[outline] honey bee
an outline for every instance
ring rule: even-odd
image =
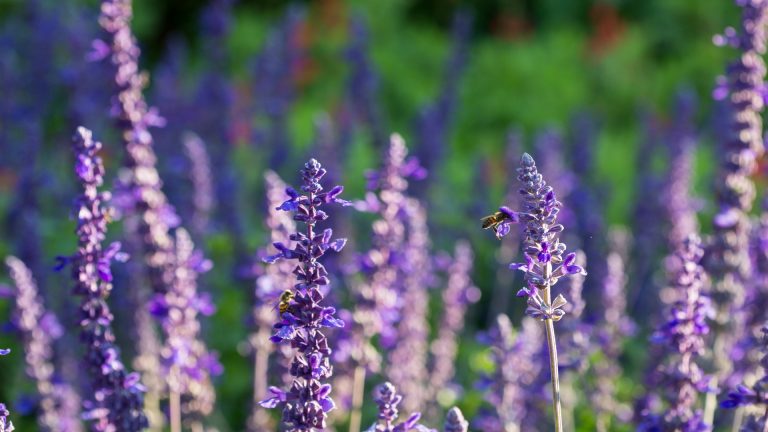
[[[493,229],[497,237],[500,238],[505,235],[508,230],[508,224],[505,230],[504,228],[503,230],[505,221],[516,222],[507,212],[498,211],[493,214],[486,216],[482,218],[482,229]]]
[[[274,309],[278,309],[280,316],[287,311],[289,307],[291,301],[294,299],[295,295],[292,290],[285,290],[280,294],[278,303]]]

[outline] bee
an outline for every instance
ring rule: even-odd
[[[278,303],[273,310],[278,308],[280,316],[287,311],[289,307],[291,301],[294,299],[295,295],[292,290],[285,290],[280,294]]]
[[[486,216],[481,219],[482,223],[482,229],[493,229],[497,237],[500,238],[504,236],[509,230],[509,226],[507,222],[517,222],[513,216],[517,215],[512,212],[497,211],[493,214]]]

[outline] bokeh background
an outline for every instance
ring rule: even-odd
[[[698,141],[693,193],[701,198],[702,229],[708,230],[717,112],[711,93],[733,50],[713,46],[712,37],[739,19],[732,1],[644,0],[536,0],[478,1],[398,0],[236,1],[225,15],[211,1],[136,0],[134,28],[143,51],[142,62],[152,77],[145,95],[167,120],[167,126],[155,133],[161,169],[171,202],[181,209],[190,204],[181,139],[186,130],[200,134],[218,165],[222,154],[232,153],[235,209],[219,209],[202,245],[216,267],[202,282],[215,298],[218,310],[204,330],[210,345],[220,353],[226,373],[217,380],[218,400],[214,421],[223,430],[243,430],[251,395],[251,365],[246,347],[253,285],[242,271],[268,239],[263,223],[264,201],[262,174],[269,167],[294,184],[301,162],[311,155],[338,168],[333,177],[346,186],[346,198],[363,198],[366,172],[380,163],[381,138],[399,131],[430,171],[427,184],[413,186],[428,208],[434,251],[450,251],[458,238],[470,239],[476,254],[474,280],[484,297],[469,309],[458,361],[458,381],[468,389],[458,403],[470,418],[481,403],[481,395],[471,387],[478,374],[489,367],[486,351],[473,336],[492,321],[491,293],[499,264],[495,257],[499,242],[478,227],[480,218],[498,206],[515,173],[505,162],[509,131],[520,132],[525,148],[535,153],[537,139],[559,133],[563,158],[567,162],[577,146],[589,146],[595,162],[587,178],[599,197],[594,211],[605,215],[607,223],[631,229],[638,200],[649,195],[638,186],[641,175],[663,175],[665,152],[662,136],[676,121],[675,99],[682,93],[695,100],[693,124]],[[74,193],[69,138],[79,122],[89,126],[104,142],[108,175],[114,178],[121,159],[120,144],[109,120],[110,78],[103,65],[86,61],[91,39],[98,36],[97,1],[0,0],[0,213],[3,217],[0,254],[38,255],[36,274],[51,307],[65,310],[70,301],[68,276],[53,272],[55,256],[69,254],[75,243],[69,208]],[[23,373],[22,355],[4,358],[0,370],[0,400],[11,401],[19,431],[34,430],[32,384]],[[637,391],[647,333],[641,330],[627,346],[621,393],[628,397]],[[360,235],[354,246],[365,248],[370,217],[352,214],[348,233]],[[128,338],[130,311],[121,310],[119,283],[114,292],[119,337]],[[0,334],[0,346],[22,351],[12,325]],[[236,236],[226,221],[233,211],[243,228]],[[521,315],[522,302],[511,302],[508,311],[516,323]],[[0,321],[9,322],[10,308],[6,301],[0,302]],[[584,430],[591,430],[589,412],[578,416]],[[432,312],[439,313],[438,295],[433,295]]]

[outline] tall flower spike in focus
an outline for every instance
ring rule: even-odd
[[[411,414],[406,420],[396,424],[399,416],[398,406],[402,400],[402,396],[398,394],[394,385],[388,382],[386,382],[377,386],[374,390],[374,400],[378,407],[378,421],[365,431],[367,432],[406,432],[410,431],[423,432],[436,432],[418,423],[422,415],[418,412]]]
[[[5,259],[16,288],[16,324],[23,337],[27,374],[34,380],[39,397],[38,427],[45,432],[78,432],[82,430],[79,408],[80,402],[77,392],[68,384],[55,382],[54,377],[55,367],[53,361],[55,340],[63,334],[63,330],[53,314],[46,310],[31,271],[22,261],[10,255]],[[75,408],[72,412],[69,408]]]
[[[74,293],[82,297],[80,312],[81,339],[85,345],[85,366],[90,377],[92,399],[84,403],[87,410],[83,418],[92,421],[92,430],[103,432],[118,431],[122,432],[141,431],[147,427],[147,420],[143,413],[143,388],[139,383],[139,376],[134,373],[128,373],[120,359],[120,351],[116,345],[112,327],[113,316],[107,303],[107,299],[112,289],[111,261],[120,257],[120,243],[112,243],[107,249],[102,249],[102,243],[105,239],[111,209],[105,205],[112,195],[108,192],[100,192],[99,188],[103,183],[104,169],[101,159],[96,153],[102,148],[101,143],[93,140],[91,131],[80,126],[75,136],[73,147],[76,159],[75,171],[84,192],[76,199],[74,212],[77,220],[78,251],[64,260],[71,262],[72,276],[75,283]]]
[[[525,224],[523,246],[526,263],[512,263],[509,268],[524,271],[526,286],[518,291],[517,296],[527,296],[527,305],[526,314],[545,323],[550,360],[550,366],[556,431],[562,431],[562,424],[556,343],[553,323],[560,320],[566,312],[562,308],[568,301],[560,294],[552,300],[550,291],[560,278],[577,274],[586,275],[585,269],[575,263],[576,254],[572,253],[565,255],[566,245],[559,241],[559,235],[564,229],[563,225],[556,223],[561,204],[556,198],[554,190],[546,182],[538,171],[533,159],[529,154],[523,153],[518,170],[518,179],[522,184],[520,191],[523,201],[523,211],[516,212],[502,205],[497,213],[499,221],[494,227],[498,238],[510,232],[510,224],[518,222]]]
[[[264,258],[265,262],[273,263],[281,259],[291,259],[299,261],[294,270],[297,282],[275,312],[279,320],[274,326],[273,342],[279,343],[289,341],[296,352],[291,365],[290,372],[294,379],[290,389],[286,391],[270,386],[272,397],[261,402],[262,407],[271,408],[283,405],[282,422],[288,432],[300,432],[326,428],[328,412],[336,407],[330,396],[332,386],[327,382],[332,375],[333,369],[330,362],[331,350],[322,329],[326,327],[342,328],[345,323],[335,317],[335,308],[322,305],[324,295],[322,291],[329,283],[328,273],[319,260],[329,248],[339,252],[346,243],[346,239],[332,239],[333,234],[331,228],[316,233],[317,223],[327,219],[327,215],[320,207],[331,202],[348,206],[350,202],[338,198],[344,187],[336,186],[324,193],[320,180],[327,172],[316,159],[310,159],[301,171],[302,182],[301,192],[289,187],[285,189],[289,198],[277,208],[294,213],[293,220],[305,224],[305,231],[291,234],[290,239],[296,243],[292,249],[280,242],[273,243],[279,253]]]
[[[665,411],[656,415],[648,412],[639,430],[648,431],[666,431],[699,432],[711,430],[711,426],[705,423],[702,411],[695,409],[699,394],[709,390],[710,380],[695,361],[704,353],[706,345],[705,337],[709,332],[708,319],[712,314],[710,300],[704,294],[706,289],[707,277],[701,265],[703,253],[700,239],[695,235],[690,235],[675,254],[674,274],[670,275],[670,283],[673,288],[677,299],[667,311],[667,320],[653,336],[652,340],[663,345],[666,351],[665,359],[658,369],[659,379],[657,388],[663,392],[662,398],[665,402]]]

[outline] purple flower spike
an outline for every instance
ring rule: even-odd
[[[706,320],[712,315],[710,301],[703,293],[706,288],[707,278],[701,264],[703,253],[700,239],[695,235],[690,235],[674,256],[675,263],[674,267],[675,271],[670,280],[672,290],[677,299],[671,306],[667,312],[668,319],[652,337],[653,341],[663,345],[666,351],[666,359],[657,370],[661,384],[656,387],[663,390],[662,398],[666,403],[665,412],[658,414],[646,413],[643,423],[643,430],[660,430],[705,431],[711,430],[711,426],[705,424],[700,411],[696,409],[697,394],[708,390],[710,379],[696,363],[697,358],[703,354],[706,346],[705,336],[710,332]]]
[[[715,346],[723,347],[714,352],[714,361],[718,379],[732,381],[733,363],[730,355],[744,330],[745,319],[739,316],[745,297],[745,284],[751,272],[749,254],[750,213],[755,202],[756,190],[752,177],[758,169],[758,161],[764,154],[763,120],[766,66],[763,57],[766,52],[766,26],[768,22],[768,0],[736,0],[742,12],[739,29],[729,28],[715,41],[738,49],[737,57],[727,66],[725,79],[720,80],[723,86],[718,95],[724,97],[728,111],[728,133],[722,137],[718,159],[720,163],[716,185],[716,200],[718,211],[713,220],[714,230],[713,241],[707,251],[707,269],[713,278],[712,298],[716,308],[716,318],[714,322]]]
[[[759,379],[750,387],[743,385],[737,386],[736,390],[729,392],[726,399],[721,402],[722,408],[733,408],[741,406],[751,406],[758,409],[753,411],[761,415],[751,415],[742,430],[749,431],[763,431],[766,424],[768,424],[768,322],[766,322],[761,329],[762,336],[760,342],[760,349],[762,352],[762,357],[760,363],[763,369],[763,376]]]
[[[36,283],[29,268],[18,258],[10,256],[5,259],[16,288],[16,325],[22,334],[27,365],[26,372],[36,383],[40,399],[40,412],[38,416],[38,424],[41,430],[48,432],[82,432],[79,409],[80,399],[75,390],[67,384],[54,382],[53,345],[56,339],[64,333],[54,315],[46,311]],[[11,351],[0,349],[0,356]]]
[[[575,254],[571,253],[563,257],[566,247],[559,239],[559,235],[563,230],[563,226],[557,223],[557,218],[561,204],[556,198],[554,190],[545,181],[537,169],[533,158],[526,153],[522,156],[518,173],[518,179],[523,185],[520,194],[525,202],[523,211],[515,212],[506,207],[501,207],[498,214],[503,215],[504,223],[520,222],[525,224],[525,238],[523,245],[526,262],[510,264],[511,269],[524,271],[527,286],[518,291],[518,296],[528,295],[528,307],[526,313],[541,320],[550,319],[557,321],[566,313],[561,309],[567,302],[563,296],[559,295],[553,300],[546,300],[541,294],[556,284],[561,277],[573,275],[586,275],[586,271],[580,266],[575,264]]]
[[[121,185],[121,194],[127,198],[126,209],[132,214],[138,214],[139,231],[143,244],[151,288],[157,293],[164,293],[170,288],[173,278],[174,252],[170,229],[178,223],[178,218],[163,191],[162,184],[158,171],[153,137],[149,128],[163,124],[155,109],[147,104],[143,92],[148,80],[139,67],[140,49],[130,26],[133,18],[132,0],[102,0],[99,23],[104,31],[104,46],[99,49],[105,53],[100,57],[109,60],[113,69],[116,94],[113,98],[112,112],[122,136],[125,153],[126,176]],[[88,167],[88,163],[78,163],[82,167]]]
[[[276,330],[271,340],[278,343],[288,341],[296,351],[289,372],[294,378],[289,391],[284,392],[271,389],[273,396],[263,401],[261,406],[273,408],[283,404],[282,421],[289,431],[304,431],[326,428],[327,413],[336,406],[330,397],[331,385],[323,382],[332,376],[332,367],[330,361],[331,349],[321,328],[328,327],[343,327],[344,322],[334,317],[335,309],[322,306],[324,296],[320,288],[329,284],[326,270],[319,260],[339,240],[331,240],[332,231],[328,230],[317,232],[317,223],[326,219],[328,215],[320,210],[320,206],[333,202],[343,204],[347,203],[337,197],[340,189],[332,188],[333,196],[329,198],[329,193],[324,192],[320,181],[327,171],[314,159],[310,159],[300,172],[303,182],[300,194],[294,190],[289,191],[289,200],[280,209],[293,212],[293,220],[304,223],[306,228],[305,232],[295,232],[289,236],[295,244],[293,250],[279,242],[274,245],[280,250],[283,259],[293,259],[299,261],[292,272],[296,275],[296,284],[291,290],[293,297],[279,312],[280,320],[272,327]]]
[[[86,344],[85,366],[90,374],[93,398],[86,403],[87,411],[83,416],[92,421],[93,430],[102,432],[115,431],[140,431],[149,426],[143,412],[143,387],[134,381],[120,360],[119,348],[114,344],[115,337],[111,327],[113,317],[106,301],[112,289],[111,280],[103,275],[110,274],[109,261],[115,254],[101,248],[106,235],[110,211],[106,205],[111,195],[107,192],[100,192],[99,188],[103,183],[104,170],[101,159],[97,154],[102,144],[93,140],[91,131],[80,126],[74,139],[74,149],[77,160],[93,168],[86,173],[76,169],[83,193],[76,199],[75,209],[88,209],[88,212],[79,211],[77,221],[78,250],[71,258],[74,293],[82,297],[80,312],[81,340]]]
[[[8,418],[10,414],[6,407],[3,403],[0,403],[0,432],[13,432],[15,429],[12,423]]]
[[[396,424],[399,414],[398,407],[402,400],[402,396],[398,394],[394,385],[388,382],[386,382],[376,387],[374,391],[374,400],[378,407],[378,421],[365,431],[368,432],[406,432],[410,431],[425,432],[436,432],[418,423],[421,416],[419,412],[411,414],[406,421]]]
[[[468,432],[469,424],[465,419],[460,409],[456,407],[452,407],[448,412],[445,421],[444,432]]]

